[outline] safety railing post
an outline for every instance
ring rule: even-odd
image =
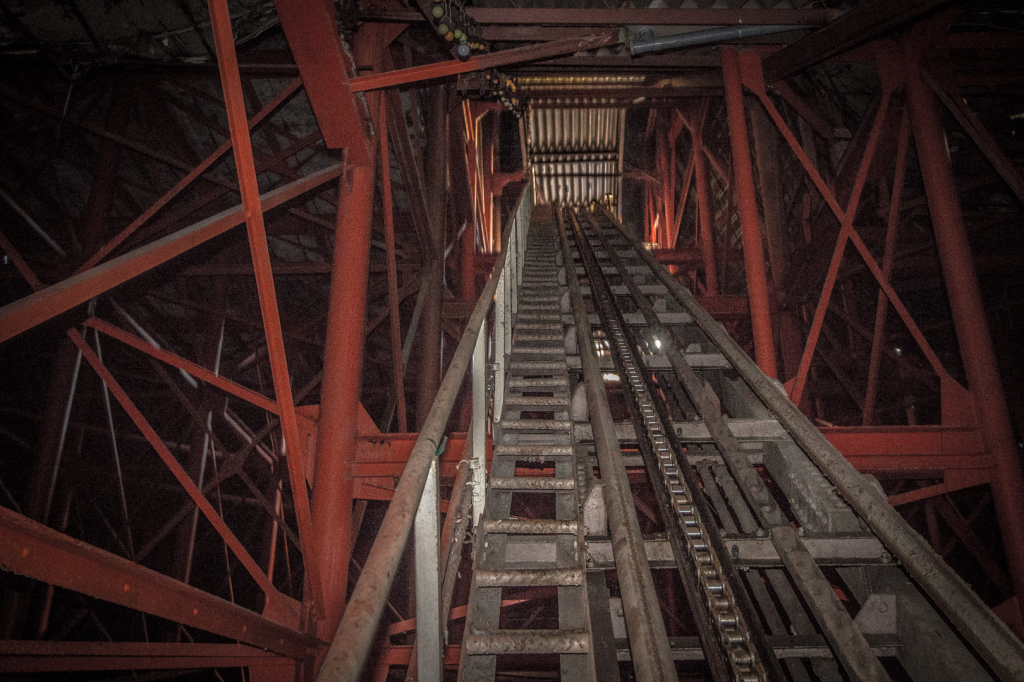
[[[440,579],[439,552],[439,515],[438,466],[436,457],[431,464],[425,486],[417,510],[414,523],[416,626],[416,658],[418,680],[441,680],[441,662]]]
[[[506,345],[505,338],[505,280],[507,279],[505,270],[503,267],[497,285],[494,312],[494,358],[493,362],[494,382],[494,404],[493,413],[496,421],[500,416],[503,404],[505,367],[505,351]]]
[[[472,470],[471,478],[473,493],[472,518],[475,528],[483,511],[486,494],[486,449],[487,415],[487,324],[484,320],[477,338],[472,361],[472,414],[470,440],[471,450],[471,459],[469,465]]]
[[[508,265],[510,277],[506,279],[509,287],[509,297],[510,319],[513,319],[518,309],[518,299],[519,245],[518,224],[517,215],[512,216],[513,223],[511,233],[509,249],[511,258],[506,261]]]
[[[502,308],[503,328],[503,369],[507,368],[511,352],[512,322],[513,324],[512,296],[515,288],[513,279],[514,275],[513,265],[510,261],[514,260],[515,251],[511,247],[511,239],[509,255],[513,257],[506,259],[505,270],[503,280],[503,287],[504,295]],[[500,417],[500,412],[495,412],[496,417]],[[504,384],[504,376],[501,383]]]

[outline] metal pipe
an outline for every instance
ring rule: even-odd
[[[629,49],[632,56],[648,53],[680,48],[697,46],[752,37],[792,31],[813,27],[805,26],[788,26],[768,25],[754,26],[746,25],[715,28],[665,36],[635,39],[630,41]]]
[[[405,547],[419,501],[451,411],[470,363],[481,327],[491,305],[508,252],[505,247],[496,259],[491,275],[478,300],[411,453],[336,633],[317,677],[318,682],[355,681],[359,679],[376,633],[389,591]],[[532,196],[526,191],[520,202],[529,202]],[[507,246],[512,225],[503,240]]]
[[[766,374],[773,378],[777,377],[777,372],[770,312],[770,300],[759,224],[757,202],[743,100],[743,89],[740,70],[739,56],[735,49],[725,48],[721,53],[733,164],[742,231],[743,249],[747,280],[747,287],[755,354],[758,365]]]
[[[1024,645],[912,527],[892,507],[885,496],[862,475],[788,399],[784,391],[753,362],[719,322],[700,306],[690,291],[677,282],[633,234],[616,221],[621,233],[631,242],[652,270],[739,374],[848,503],[860,516],[965,638],[1002,679],[1021,679],[1024,675]]]
[[[638,680],[676,680],[677,676],[664,623],[660,615],[659,599],[652,578],[634,505],[627,503],[632,497],[608,400],[587,312],[567,236],[559,213],[559,229],[562,252],[577,333],[577,343],[585,379],[587,400],[597,456],[600,468],[612,544],[633,661]]]
[[[114,308],[136,331],[139,335],[152,346],[158,350],[163,349],[161,345],[136,319],[114,300],[110,298],[110,302]],[[185,381],[193,388],[198,388],[197,380],[184,370],[179,368],[179,372]]]

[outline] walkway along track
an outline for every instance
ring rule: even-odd
[[[536,673],[547,662],[561,680],[619,680],[618,661],[631,660],[638,679],[676,679],[677,673],[719,680],[950,680],[1021,679],[1024,649],[967,589],[917,549],[916,540],[865,493],[853,490],[849,473],[806,444],[814,439],[751,375],[748,358],[738,356],[735,344],[716,335],[692,300],[605,210],[575,212],[536,206],[530,230],[500,410],[494,425],[494,456],[483,517],[476,531],[474,570],[460,670],[461,680],[498,680],[503,670]],[[696,631],[668,639],[650,569],[673,568],[679,575]],[[660,510],[665,533],[642,538],[625,468],[642,467]],[[616,569],[623,614],[611,608],[605,570]],[[612,423],[608,393],[625,404],[632,423]],[[902,539],[903,547],[887,547],[881,540]],[[911,577],[921,579],[928,596]]]

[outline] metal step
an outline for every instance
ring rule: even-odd
[[[563,396],[519,396],[510,395],[505,400],[505,406],[552,407],[568,407],[570,398]]]
[[[590,633],[586,630],[499,630],[465,636],[463,642],[463,647],[467,654],[472,655],[490,654],[494,655],[505,654],[584,654],[590,651]]]
[[[492,477],[490,481],[490,487],[494,489],[529,491],[541,491],[572,490],[576,486],[573,478],[556,478],[546,477],[520,476],[518,477]]]
[[[493,570],[479,569],[475,575],[478,587],[512,587],[535,586],[558,586],[579,585],[583,583],[585,572],[581,567],[572,568],[534,569],[515,569]]]
[[[502,456],[515,457],[571,457],[574,453],[571,445],[524,444],[512,444],[510,445],[494,445],[493,450],[494,457]]]

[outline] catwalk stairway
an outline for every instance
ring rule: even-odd
[[[499,348],[492,459],[483,514],[475,532],[473,576],[459,671],[461,680],[521,679],[604,680],[634,679],[789,680],[962,680],[1021,679],[1024,653],[1019,642],[888,505],[877,484],[855,472],[696,302],[608,211],[534,207],[515,304],[510,346]]]

